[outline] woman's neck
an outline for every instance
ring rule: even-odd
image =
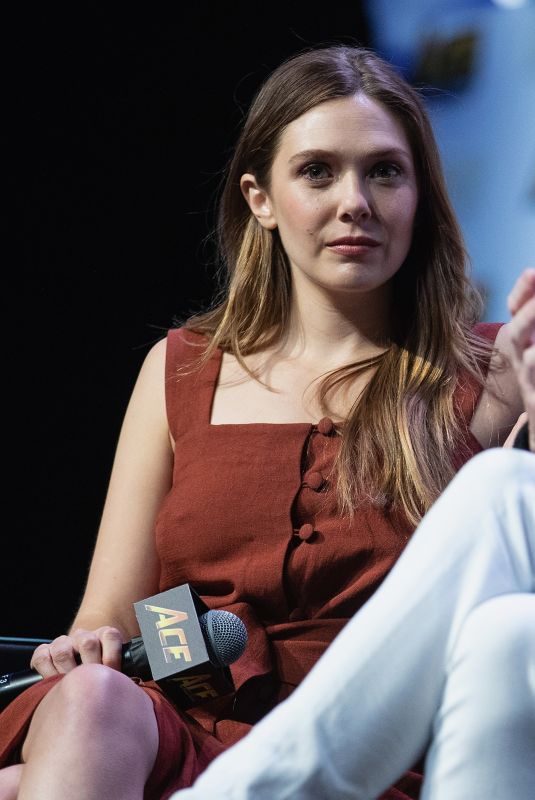
[[[324,297],[294,298],[289,323],[277,349],[279,357],[299,360],[304,363],[321,364],[327,369],[377,355],[388,348],[390,328],[390,302],[384,291],[380,295],[342,298],[345,302],[334,304]]]

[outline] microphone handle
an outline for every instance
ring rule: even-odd
[[[137,677],[145,681],[152,680],[152,674],[142,637],[139,636],[122,645],[122,653],[121,672],[130,677]]]
[[[27,688],[41,680],[42,676],[33,669],[29,669],[21,671],[9,673],[0,676],[0,710],[2,710],[19,694]]]

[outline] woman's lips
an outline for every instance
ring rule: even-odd
[[[374,248],[379,246],[380,242],[369,237],[361,236],[357,237],[343,237],[328,243],[326,247],[342,255],[349,256],[356,256],[365,254],[369,252]]]

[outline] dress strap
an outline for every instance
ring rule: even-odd
[[[208,342],[207,337],[183,327],[168,329],[167,336],[165,377],[165,390],[167,414],[170,431],[175,441],[186,430],[191,430],[192,426],[209,424],[214,390],[221,363],[221,350],[216,350],[209,360],[200,369],[198,363],[203,354]]]

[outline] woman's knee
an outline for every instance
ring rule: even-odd
[[[54,703],[63,709],[66,717],[73,716],[80,717],[89,724],[101,722],[105,723],[110,716],[116,719],[129,708],[124,703],[125,699],[134,700],[138,689],[131,680],[118,671],[99,664],[88,664],[80,666],[66,674],[53,690],[54,694]]]
[[[527,721],[531,730],[535,735],[535,595],[519,593],[495,597],[474,609],[465,621],[454,650],[450,671],[457,681],[467,703],[473,701],[478,704],[480,717],[486,726],[493,724],[523,724]]]
[[[99,664],[88,664],[79,666],[65,675],[50,691],[37,708],[33,718],[23,753],[26,756],[33,740],[44,735],[53,735],[56,740],[63,736],[70,740],[74,736],[83,740],[86,736],[97,737],[102,742],[119,737],[146,739],[148,748],[157,747],[157,726],[151,699],[131,679],[118,671]]]

